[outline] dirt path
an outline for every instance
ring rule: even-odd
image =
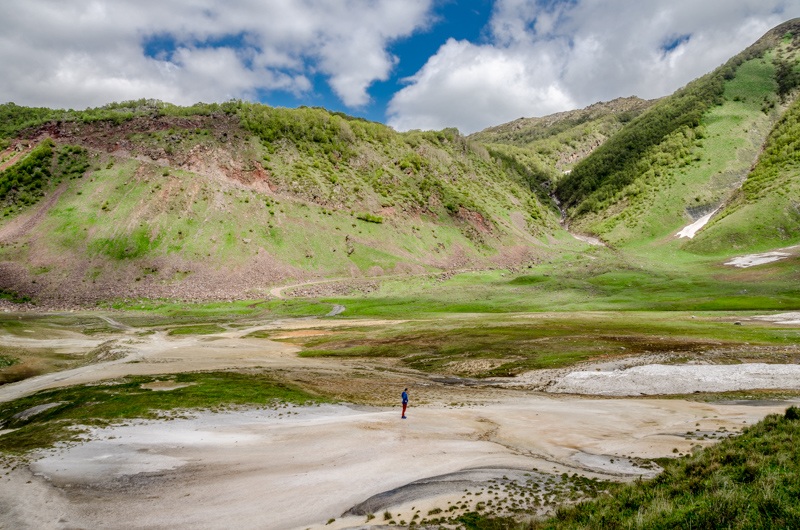
[[[34,229],[44,218],[49,209],[53,207],[67,187],[69,183],[65,181],[58,185],[42,204],[39,205],[33,212],[19,216],[4,226],[0,228],[0,243],[6,244],[11,243],[26,235]]]
[[[10,167],[20,160],[29,153],[35,148],[36,144],[32,143],[22,151],[17,153],[13,155],[7,160],[0,165],[0,171],[4,171],[6,169]]]
[[[269,294],[279,299],[287,299],[283,294],[284,290],[313,285],[333,283],[350,280],[346,278],[339,278],[337,279],[316,280],[299,283],[272,288],[269,292]]]

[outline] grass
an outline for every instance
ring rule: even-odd
[[[800,446],[795,442],[800,433],[800,410],[791,406],[783,416],[774,414],[747,428],[738,436],[727,438],[694,454],[674,459],[658,459],[665,470],[655,478],[626,484],[605,484],[606,493],[593,492],[594,499],[574,503],[575,497],[562,496],[554,515],[547,518],[535,517],[536,509],[500,510],[477,510],[432,522],[456,525],[471,530],[591,530],[641,529],[654,530],[681,528],[712,529],[752,529],[797,528],[800,524],[800,509],[796,501],[800,491]]]
[[[663,473],[653,480],[620,486],[608,497],[559,509],[555,519],[530,527],[543,529],[642,528],[653,529],[692,528],[742,528],[800,528],[800,509],[796,501],[800,493],[800,447],[797,443],[800,429],[795,407],[788,409],[786,416],[770,415],[756,425],[747,428],[740,436],[722,441],[691,457],[668,462]]]
[[[114,318],[125,324],[136,327],[169,327],[185,324],[205,324],[245,322],[252,318],[291,316],[322,316],[330,311],[330,306],[312,301],[298,300],[270,300],[258,299],[229,302],[193,303],[164,300],[129,300],[116,301],[108,305],[121,313],[114,314]]]
[[[689,222],[688,211],[699,217],[714,210],[746,176],[758,154],[759,149],[776,118],[772,115],[765,115],[761,109],[762,99],[775,93],[774,70],[770,53],[766,59],[753,59],[740,65],[734,78],[725,82],[721,105],[712,106],[703,116],[698,127],[693,129],[680,129],[646,152],[640,164],[642,173],[636,183],[629,185],[616,202],[607,209],[587,216],[575,224],[577,229],[599,234],[607,241],[617,246],[644,241],[650,242],[675,233]]]
[[[570,312],[473,316],[445,315],[420,321],[389,324],[383,327],[357,328],[339,328],[337,334],[293,338],[288,340],[305,348],[300,356],[361,357],[399,357],[406,366],[426,372],[453,374],[478,377],[509,376],[534,369],[557,368],[592,359],[614,359],[623,356],[643,354],[666,354],[676,359],[700,357],[726,364],[752,360],[763,362],[796,362],[799,353],[792,349],[800,337],[800,330],[774,325],[734,326],[730,317],[738,318],[734,312],[726,318],[715,312],[692,314],[676,312]]]
[[[50,446],[59,441],[77,440],[80,434],[79,426],[103,424],[137,418],[148,419],[160,418],[167,412],[216,409],[220,407],[243,406],[270,406],[279,401],[300,404],[324,400],[263,373],[253,372],[201,372],[159,376],[129,376],[119,380],[90,385],[82,385],[42,392],[0,405],[0,422],[4,428],[17,429],[0,437],[0,451],[13,455]],[[179,383],[187,383],[192,385],[169,391],[155,391],[141,388],[143,384],[166,379]],[[32,407],[48,403],[60,404],[25,420],[12,417]]]
[[[797,287],[797,261],[792,259],[753,269],[740,270],[722,266],[725,257],[700,257],[678,252],[671,247],[642,247],[625,254],[604,249],[593,249],[571,256],[567,254],[516,273],[501,270],[472,272],[443,277],[433,275],[383,280],[375,292],[325,299],[326,302],[344,304],[347,308],[346,316],[379,316],[397,318],[420,317],[460,313],[502,313],[536,311],[746,311],[788,311],[800,308],[800,291]]]
[[[171,329],[168,335],[202,335],[219,333],[225,331],[222,327],[212,324],[207,324],[205,325],[183,326]]]

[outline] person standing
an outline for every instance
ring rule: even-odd
[[[401,419],[406,419],[406,415],[405,415],[408,402],[408,393],[407,395],[408,388],[405,388],[403,392],[402,393],[402,414]]]

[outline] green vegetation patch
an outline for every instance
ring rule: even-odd
[[[383,222],[383,218],[379,216],[376,216],[369,213],[364,213],[356,215],[356,217],[361,220],[374,223],[379,224]]]
[[[515,375],[530,370],[568,366],[582,361],[640,354],[668,354],[677,359],[698,357],[724,364],[756,359],[760,362],[796,362],[797,356],[784,348],[798,340],[797,331],[774,326],[734,326],[730,320],[721,320],[718,315],[701,314],[699,318],[679,313],[639,312],[613,313],[605,312],[587,313],[515,315],[488,315],[470,318],[440,316],[431,321],[415,321],[381,327],[340,329],[338,334],[296,338],[292,341],[305,347],[299,356],[376,357],[400,357],[405,365],[425,372],[479,377]]]
[[[4,202],[18,203],[24,205],[34,204],[43,194],[43,189],[47,187],[52,174],[53,152],[55,145],[51,139],[47,138],[21,161],[0,173],[0,205]]]
[[[205,410],[228,406],[269,406],[277,402],[288,402],[298,404],[325,401],[300,389],[262,373],[204,372],[159,376],[131,376],[118,380],[42,392],[0,405],[0,422],[4,428],[17,429],[0,437],[0,451],[15,454],[51,446],[58,441],[78,440],[80,433],[77,427],[84,425],[102,425],[132,418],[156,419],[171,411],[198,409]],[[155,391],[141,388],[143,384],[166,379],[187,386],[169,391]],[[13,416],[38,406],[54,403],[58,404],[24,419]]]
[[[29,296],[20,295],[15,291],[7,289],[0,289],[0,298],[3,299],[9,300],[15,303],[26,303],[32,300]]]
[[[0,369],[15,365],[20,362],[18,358],[13,357],[4,355],[0,355]]]
[[[214,324],[207,324],[205,325],[183,326],[170,330],[169,335],[202,335],[219,333],[225,331],[222,327]]]
[[[796,528],[800,527],[800,452],[800,425],[798,409],[792,406],[784,416],[770,415],[735,438],[724,440],[690,457],[667,462],[663,473],[653,480],[618,486],[609,497],[560,508],[555,517],[531,528],[550,529],[625,529],[724,528],[736,529],[769,528]]]

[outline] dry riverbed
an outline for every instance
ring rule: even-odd
[[[183,412],[155,420],[128,420],[112,426],[89,429],[82,442],[31,455],[30,461],[0,470],[0,528],[255,528],[339,528],[426,521],[479,509],[486,513],[547,512],[559,501],[581,499],[587,487],[602,490],[602,483],[652,476],[660,469],[651,460],[688,454],[788,406],[787,402],[703,402],[678,399],[602,398],[612,376],[620,380],[661,365],[657,375],[665,393],[694,392],[702,381],[730,377],[694,369],[754,367],[663,366],[660,358],[644,358],[527,374],[511,380],[482,382],[434,377],[405,368],[392,359],[299,358],[299,346],[247,335],[268,330],[273,338],[335,332],[354,321],[284,319],[244,326],[209,335],[170,335],[162,331],[146,335],[111,320],[117,332],[82,345],[90,349],[112,336],[121,357],[0,386],[0,404],[42,389],[124,377],[219,369],[264,370],[309,390],[350,403],[252,408],[219,412]],[[742,368],[728,388],[765,388]],[[400,420],[396,400],[405,386],[410,387],[411,405],[407,420]],[[183,387],[166,379],[148,384],[147,389],[167,393]],[[600,387],[565,387],[570,380],[600,381]],[[533,390],[538,385],[555,392],[588,393],[584,396],[547,394]],[[382,326],[387,322],[362,320],[358,326]]]

